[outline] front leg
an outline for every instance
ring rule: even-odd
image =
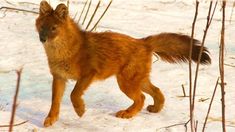
[[[85,110],[85,106],[84,102],[82,98],[82,96],[84,93],[84,92],[88,87],[92,81],[92,80],[94,76],[94,74],[89,74],[85,76],[82,76],[80,80],[78,80],[72,92],[70,98],[71,96],[71,99],[74,109],[77,114],[77,115],[81,117],[84,114]]]
[[[55,76],[53,76],[52,93],[52,102],[51,106],[50,111],[44,122],[44,126],[46,127],[50,126],[55,123],[58,119],[59,115],[60,104],[62,99],[65,87],[66,80],[59,78]]]

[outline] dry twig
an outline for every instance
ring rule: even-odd
[[[198,126],[198,119],[195,124],[195,132],[197,132]]]
[[[28,4],[38,6],[40,5],[32,2],[17,2],[20,4]]]
[[[234,67],[235,67],[235,65],[228,64],[224,64],[225,66]]]
[[[189,120],[185,123],[179,123],[167,126],[163,127],[157,129],[156,131],[158,131],[162,129],[166,129],[177,126],[184,125],[185,128],[185,132],[187,132],[187,124],[191,121]]]
[[[101,0],[99,0],[99,1],[90,19],[87,25],[86,30],[88,29],[97,11],[100,5]]]
[[[186,94],[184,85],[183,84],[181,85],[183,93],[183,97],[186,97]]]
[[[87,4],[88,4],[88,0],[86,1],[86,3],[84,4],[83,8],[78,20],[77,23],[79,23],[83,13]],[[74,18],[76,18],[76,15],[75,16]],[[76,14],[78,14],[76,13]]]
[[[112,3],[112,0],[111,0],[107,7],[101,16],[98,20],[90,31],[92,31],[96,28],[98,24],[105,14],[109,8]]]
[[[197,81],[199,70],[199,68],[200,64],[203,51],[203,46],[204,48],[205,41],[207,34],[209,28],[213,18],[215,11],[218,2],[216,0],[216,3],[215,3],[213,12],[211,13],[213,2],[214,1],[210,1],[210,3],[208,13],[206,26],[205,28],[203,37],[201,47],[199,54],[199,55],[196,67],[194,82],[194,87],[190,90],[194,90],[193,91],[193,93],[191,93],[192,91],[190,91],[190,93],[192,98],[190,99],[191,103],[190,110],[191,111],[190,114],[191,119],[192,117],[191,122],[191,131],[195,132],[194,131],[193,129],[195,128],[195,127],[193,122],[195,121],[194,118],[194,112],[195,102],[195,98],[197,87]]]
[[[160,60],[159,56],[155,53],[152,54],[154,55],[156,59],[153,63],[154,63]]]
[[[82,23],[83,26],[85,22],[85,21],[87,17],[88,13],[89,12],[92,1],[93,0],[90,0],[86,13]]]
[[[9,132],[12,132],[14,124],[14,119],[17,106],[17,101],[19,90],[20,85],[21,75],[23,68],[20,68],[20,69],[16,71],[17,75],[17,82],[15,94],[12,107],[12,110],[11,115],[12,113],[9,127]]]
[[[213,1],[211,1],[210,4],[208,12],[207,21],[206,28],[205,28],[203,37],[200,51],[198,59],[196,68],[196,72],[194,82],[194,86],[193,91],[194,89],[193,94],[193,100],[192,100],[193,102],[192,103],[194,108],[195,97],[197,84],[197,80],[199,71],[200,61],[201,63],[201,58],[203,50],[203,49],[205,42],[205,41],[207,34],[209,28],[212,20],[213,18],[214,13],[213,11],[212,15],[211,16],[211,12]],[[217,8],[217,3],[219,2],[216,2],[214,7],[214,11],[215,11],[216,6]]]
[[[192,103],[192,90],[193,92],[192,87],[192,53],[193,43],[194,33],[195,25],[198,13],[198,10],[199,2],[200,1],[196,0],[195,12],[194,19],[192,25],[191,39],[190,44],[189,60],[189,83],[190,81],[189,90],[189,96],[190,112],[190,126],[192,132],[194,129],[194,117]]]
[[[13,6],[17,6],[16,5],[8,1],[9,0],[3,0],[8,4]]]
[[[219,81],[219,77],[216,82],[216,84],[213,92],[209,106],[205,120],[203,126],[202,132],[206,131],[205,130],[205,129],[209,115],[211,108],[214,98],[217,88]]]
[[[19,126],[28,122],[28,120],[18,123],[12,125],[14,126]],[[10,125],[0,125],[0,127],[10,127]]]
[[[221,37],[220,46],[219,63],[220,72],[221,84],[221,100],[222,104],[221,102],[222,108],[222,124],[223,132],[226,132],[225,117],[225,91],[224,74],[224,50],[225,44],[224,40],[225,28],[225,15],[226,1],[223,1],[222,4],[222,24]]]

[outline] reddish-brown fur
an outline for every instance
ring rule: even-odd
[[[69,18],[67,7],[63,4],[58,5],[54,11],[46,1],[42,1],[40,5],[40,14],[36,21],[36,26],[39,33],[40,39],[43,43],[46,52],[51,73],[53,75],[52,96],[52,103],[50,111],[44,123],[44,126],[51,126],[58,118],[61,99],[65,88],[65,84],[68,79],[76,80],[77,82],[71,94],[71,100],[77,115],[82,116],[85,111],[84,102],[82,98],[83,93],[94,80],[100,80],[105,79],[110,76],[115,75],[120,88],[134,103],[128,109],[117,112],[116,116],[120,118],[130,118],[137,114],[143,107],[145,97],[142,92],[147,93],[153,97],[154,104],[147,107],[147,110],[151,112],[158,112],[163,108],[164,102],[164,97],[160,89],[155,86],[150,82],[149,75],[151,70],[152,56],[154,52],[160,56],[164,60],[173,63],[183,61],[187,61],[189,57],[190,37],[183,35],[171,33],[165,33],[141,39],[136,39],[126,35],[112,32],[107,32],[97,33],[82,31],[70,17]],[[197,61],[200,48],[197,40],[193,40],[193,47],[192,60]],[[203,51],[201,63],[205,64],[211,61],[206,48],[204,48]]]

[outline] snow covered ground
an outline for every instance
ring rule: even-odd
[[[188,95],[188,68],[187,64],[177,64],[173,65],[160,61],[155,62],[152,66],[151,79],[153,83],[161,88],[166,98],[166,103],[162,112],[155,114],[147,112],[146,105],[153,103],[150,97],[146,95],[145,107],[138,115],[131,119],[118,119],[113,115],[119,110],[128,107],[132,102],[119,90],[114,76],[102,82],[94,82],[84,96],[86,104],[86,114],[80,119],[73,110],[69,96],[74,84],[73,81],[68,82],[67,89],[64,96],[61,108],[60,119],[52,127],[44,128],[42,124],[49,110],[51,101],[51,76],[48,68],[46,56],[43,47],[40,42],[34,26],[36,15],[34,14],[11,11],[7,11],[4,17],[4,11],[0,11],[0,125],[8,124],[10,119],[12,100],[15,91],[16,75],[12,70],[24,65],[16,115],[15,123],[17,123],[28,120],[25,124],[15,127],[14,130],[19,132],[30,131],[49,131],[64,132],[79,131],[118,132],[122,131],[129,132],[153,132],[157,131],[162,132],[181,132],[185,130],[183,125],[167,128],[161,128],[170,125],[187,122],[189,118],[189,98],[180,96],[184,95],[181,88],[182,83],[185,86]],[[137,38],[162,32],[173,32],[182,33],[190,35],[195,6],[194,1],[188,0],[114,0],[110,8],[98,27],[97,31],[104,31],[111,30],[127,34]],[[210,49],[212,60],[212,65],[206,66],[201,66],[199,74],[195,113],[199,123],[198,129],[201,130],[210,99],[218,76],[218,60],[219,38],[221,27],[221,14],[220,7],[220,2],[206,40],[206,46]],[[225,66],[226,96],[226,123],[228,132],[235,132],[235,127],[235,68],[230,66]],[[229,20],[232,8],[231,9],[231,1],[227,10],[226,25],[226,50],[225,63],[231,65],[235,65],[235,13],[233,13],[233,20],[229,24]],[[221,132],[221,115],[220,88],[218,88],[213,104],[207,127],[207,132]],[[197,39],[201,40],[206,21],[207,12],[209,1],[201,1],[196,27],[195,36]],[[0,6],[5,6],[21,8],[37,11],[40,0],[8,0],[11,4],[4,0],[0,0]],[[73,17],[77,10],[81,11],[85,0],[79,1],[71,0],[70,13]],[[104,10],[109,0],[105,0],[102,4],[97,16]],[[54,7],[62,1],[66,4],[66,0],[50,0]],[[92,7],[93,11],[98,0],[94,0]],[[0,131],[7,131],[9,128],[0,128]]]

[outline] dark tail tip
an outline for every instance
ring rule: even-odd
[[[206,47],[203,47],[202,52],[201,59],[200,60],[200,64],[205,65],[211,64],[211,60],[210,53]],[[195,45],[193,45],[192,60],[196,62],[198,62],[199,54],[200,54],[201,46],[197,44]]]

